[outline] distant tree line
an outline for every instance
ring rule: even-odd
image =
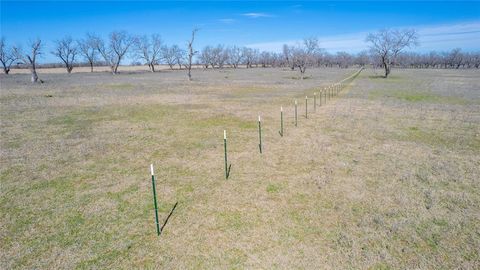
[[[68,36],[54,42],[54,50],[50,52],[57,57],[67,73],[71,73],[75,66],[89,66],[92,73],[95,66],[108,66],[112,74],[117,74],[120,65],[127,55],[135,64],[146,65],[151,72],[155,72],[155,65],[163,64],[167,65],[172,69],[177,68],[187,70],[188,79],[192,79],[190,71],[194,63],[206,69],[239,68],[266,67],[281,67],[298,70],[303,79],[307,68],[318,67],[332,67],[347,68],[354,65],[362,66],[371,65],[385,69],[385,78],[390,74],[391,67],[416,68],[480,68],[480,52],[463,52],[459,47],[442,53],[434,51],[425,53],[405,52],[404,50],[417,44],[417,36],[415,30],[382,30],[368,35],[366,41],[370,43],[370,49],[354,54],[345,52],[329,53],[320,48],[320,44],[317,38],[305,38],[302,43],[295,45],[283,45],[282,52],[270,52],[246,47],[218,45],[214,46],[207,46],[198,51],[193,48],[193,43],[198,30],[194,29],[185,49],[177,45],[165,45],[158,33],[150,36],[135,36],[123,31],[115,31],[110,33],[106,40],[94,34],[86,34],[84,38],[76,40]],[[39,78],[36,72],[38,56],[45,53],[42,41],[38,39],[29,42],[27,50],[23,50],[21,46],[8,46],[3,36],[0,41],[0,60],[4,73],[8,74],[12,66],[27,68],[32,72],[32,82],[38,82]],[[43,64],[42,67],[58,67],[58,64]]]

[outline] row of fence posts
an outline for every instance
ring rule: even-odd
[[[363,67],[353,74],[345,79],[337,83],[335,83],[325,88],[319,92],[319,105],[322,106],[322,94],[324,95],[323,100],[326,105],[327,99],[330,100],[333,96],[337,96],[342,89],[355,78],[356,78],[363,69]],[[155,215],[155,219],[156,229],[157,235],[160,235],[162,230],[160,227],[159,222],[157,198],[155,180],[156,180],[154,172],[153,163],[150,166],[153,195]],[[227,138],[227,133],[225,129],[223,138],[224,142],[224,159],[225,175],[225,179],[229,178],[232,165],[228,163]],[[264,153],[263,152],[262,139],[262,130],[261,117],[259,114],[258,119],[258,133],[259,143],[258,145],[260,154]],[[284,135],[284,124],[283,105],[280,108],[280,129],[279,134],[282,138]],[[298,103],[296,98],[294,101],[294,123],[296,128],[298,125]],[[308,96],[305,96],[305,118],[308,119]],[[316,91],[313,96],[314,112],[316,112],[317,103],[316,102]],[[173,207],[175,208],[177,204]]]

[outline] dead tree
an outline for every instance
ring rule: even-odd
[[[157,34],[153,34],[150,38],[146,36],[139,37],[136,41],[136,47],[139,58],[145,60],[147,65],[148,65],[151,72],[155,72],[155,65],[159,62],[162,50],[162,42],[160,36]]]
[[[391,71],[391,66],[395,64],[396,59],[399,54],[404,48],[413,46],[418,44],[418,36],[415,30],[411,29],[397,30],[391,30],[385,29],[377,32],[368,34],[366,41],[371,43],[370,48],[373,54],[377,56],[381,61],[382,66],[385,70],[385,78],[387,78]]]
[[[5,39],[3,36],[0,40],[0,61],[2,65],[4,73],[9,75],[10,68],[13,63],[17,60],[17,58],[13,52],[12,48],[8,48],[6,44]]]
[[[64,38],[56,41],[55,44],[56,44],[55,49],[52,53],[53,54],[61,59],[65,65],[68,73],[70,74],[73,69],[73,65],[78,51],[77,47],[75,43],[71,37],[66,37]]]
[[[27,65],[31,73],[31,81],[32,83],[36,83],[38,82],[43,83],[43,81],[39,79],[38,75],[36,71],[36,64],[37,58],[42,52],[42,44],[40,39],[36,39],[36,40],[30,42],[29,46],[31,50],[31,54],[25,54],[21,48],[22,47],[13,47],[13,52],[16,58],[20,60],[23,64]]]
[[[95,37],[95,46],[97,50],[104,59],[106,63],[110,66],[112,74],[117,74],[119,65],[130,48],[135,41],[135,38],[131,36],[125,31],[118,31],[110,33],[109,37],[109,41],[108,46],[101,38]]]
[[[92,73],[93,71],[94,64],[97,58],[97,50],[95,46],[95,36],[87,33],[87,37],[85,39],[77,41],[79,51],[82,56],[86,59],[90,66],[91,70]]]
[[[199,29],[195,29],[192,31],[191,38],[188,42],[188,61],[186,65],[189,82],[190,81],[192,80],[191,76],[192,60],[194,55],[198,53],[198,52],[193,49],[193,42],[194,44],[195,35],[198,30]]]

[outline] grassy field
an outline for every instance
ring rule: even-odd
[[[184,72],[168,71],[112,75],[107,73],[42,74],[45,84],[30,86],[28,74],[1,75],[0,114],[1,122],[0,211],[0,269],[45,269],[49,268],[108,269],[156,268],[163,269],[263,269],[279,268],[284,269],[479,269],[480,263],[480,72],[473,70],[394,70],[390,78],[384,79],[368,68],[338,97],[314,110],[311,102],[308,120],[303,117],[305,95],[312,96],[315,90],[351,75],[356,69],[308,69],[308,79],[298,81],[298,74],[286,69],[254,69],[193,71],[195,81],[188,83]],[[174,205],[179,202],[159,238],[155,232],[149,163],[155,165],[161,224],[166,219]],[[228,131],[231,177],[225,181],[223,165],[223,129]],[[264,153],[258,154],[257,114],[263,117]],[[280,105],[285,109],[285,137],[278,136]],[[299,125],[293,126],[293,100],[299,98]]]

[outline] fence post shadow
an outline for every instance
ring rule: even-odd
[[[178,204],[178,200],[174,205],[169,214],[165,220],[160,230],[160,236],[161,234],[162,233],[170,218],[173,214],[173,213],[176,208]]]

